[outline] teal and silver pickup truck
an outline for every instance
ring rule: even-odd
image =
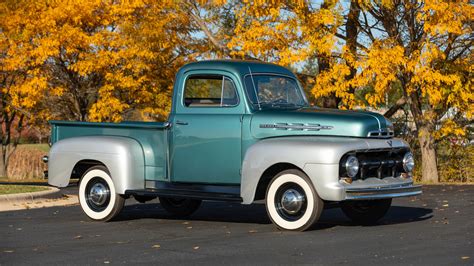
[[[393,125],[379,113],[325,109],[310,106],[295,75],[285,67],[253,61],[220,60],[189,63],[177,72],[169,121],[163,123],[151,122],[100,123],[52,121],[52,146],[48,158],[48,181],[51,186],[66,187],[72,177],[80,179],[79,192],[80,205],[87,216],[94,220],[103,221],[111,220],[119,214],[127,198],[133,197],[141,203],[158,198],[164,209],[177,216],[188,216],[198,209],[202,200],[233,201],[248,205],[264,199],[269,217],[279,229],[304,231],[316,223],[325,206],[340,206],[345,214],[356,223],[371,224],[383,217],[390,207],[392,198],[419,195],[422,187],[413,184],[412,174],[414,159],[407,143],[394,137]]]

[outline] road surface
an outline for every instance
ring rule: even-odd
[[[154,201],[145,205],[129,200],[118,221],[106,223],[92,222],[85,217],[79,206],[65,207],[55,207],[6,212],[0,212],[0,265],[37,264],[122,264],[126,263],[169,264],[313,264],[332,265],[336,264],[385,265],[399,264],[414,265],[474,265],[474,186],[425,186],[422,197],[396,199],[386,217],[376,226],[359,226],[351,224],[339,209],[325,210],[315,230],[301,233],[279,231],[270,223],[263,204],[248,206],[232,203],[205,202],[194,216],[188,220],[173,219]]]

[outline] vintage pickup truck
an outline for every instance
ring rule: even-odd
[[[163,123],[149,122],[99,123],[52,121],[52,146],[48,158],[48,181],[51,186],[66,187],[71,178],[80,178],[79,193],[80,205],[87,216],[94,220],[107,221],[119,215],[126,199],[132,196],[139,202],[145,202],[158,197],[163,208],[177,216],[188,216],[198,209],[202,200],[233,201],[249,204],[264,199],[270,220],[280,229],[301,231],[310,228],[318,219],[325,205],[339,205],[345,214],[355,222],[365,224],[374,223],[385,215],[391,204],[392,198],[417,195],[421,194],[421,187],[413,184],[412,175],[414,160],[409,147],[403,140],[394,138],[393,125],[381,115],[369,112],[325,109],[310,106],[295,75],[286,68],[272,64],[250,61],[219,60],[190,63],[181,68],[177,73],[169,121]]]

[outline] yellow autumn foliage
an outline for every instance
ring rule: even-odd
[[[29,93],[32,99],[39,99],[40,89],[54,90],[66,97],[73,94],[70,106],[76,114],[73,119],[85,119],[93,121],[121,121],[126,112],[135,109],[145,112],[149,117],[161,119],[168,113],[170,104],[169,97],[175,71],[187,58],[177,53],[176,48],[186,46],[179,34],[186,31],[190,20],[180,8],[180,3],[175,1],[152,1],[144,0],[116,1],[89,0],[79,1],[55,1],[42,0],[34,2],[26,1],[8,1],[3,3],[2,28],[11,29],[11,34],[3,38],[10,42],[15,40],[15,33],[22,37],[10,49],[4,63],[16,70],[21,63],[27,64],[38,73],[20,87],[24,90],[28,88],[38,93]],[[20,103],[16,96],[12,104]]]

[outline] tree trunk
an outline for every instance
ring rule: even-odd
[[[353,0],[351,2],[347,20],[346,25],[346,43],[350,53],[355,58],[357,58],[357,42],[359,30],[358,27],[358,21],[360,14],[361,10],[358,4],[358,1]],[[358,70],[352,65],[347,62],[346,63],[350,70],[350,75],[346,76],[346,80],[350,80],[354,78]],[[350,86],[349,91],[354,94],[355,88]]]
[[[439,178],[437,166],[437,162],[436,151],[434,145],[434,139],[428,127],[424,126],[419,129],[418,139],[420,146],[422,158],[422,181],[429,183],[439,183]]]
[[[2,149],[0,149],[0,177],[8,177],[7,166],[7,162],[6,157],[7,159],[5,152],[2,147]]]

